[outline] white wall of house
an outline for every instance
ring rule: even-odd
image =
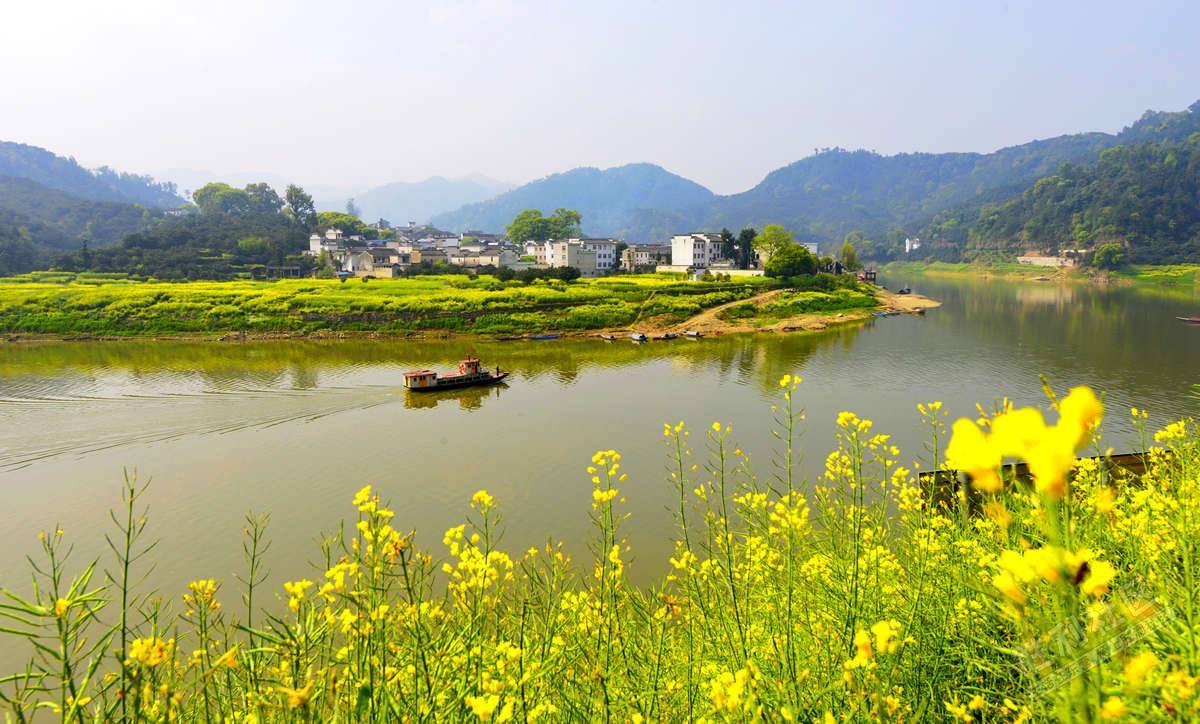
[[[673,236],[671,245],[672,251],[672,266],[688,266],[696,268],[705,268],[723,259],[719,234],[693,233]]]

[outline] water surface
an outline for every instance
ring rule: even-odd
[[[370,482],[397,508],[397,527],[417,528],[419,542],[440,553],[441,532],[460,521],[471,493],[486,486],[504,508],[507,548],[516,552],[551,538],[564,540],[577,556],[586,551],[590,488],[584,469],[594,450],[615,448],[625,455],[633,577],[643,583],[659,576],[670,545],[672,491],[664,480],[663,422],[687,421],[698,431],[720,419],[769,474],[770,420],[782,373],[803,375],[805,471],[815,475],[833,442],[833,420],[840,409],[856,410],[893,435],[909,461],[922,453],[915,404],[941,399],[952,416],[972,414],[977,401],[987,406],[1006,394],[1020,404],[1041,404],[1040,372],[1059,389],[1086,383],[1107,395],[1106,438],[1118,451],[1132,448],[1129,406],[1148,407],[1156,424],[1196,412],[1189,385],[1200,381],[1200,328],[1175,321],[1175,316],[1200,314],[1200,301],[1191,290],[1151,293],[1124,288],[912,276],[882,281],[895,287],[905,283],[945,304],[923,316],[890,317],[807,335],[730,337],[637,345],[627,342],[356,341],[232,343],[122,342],[0,346],[0,585],[27,590],[24,556],[36,550],[35,532],[61,525],[79,545],[78,556],[101,555],[109,508],[117,503],[124,469],[151,479],[149,535],[161,539],[151,583],[176,599],[189,579],[209,576],[232,584],[240,565],[242,518],[248,511],[271,512],[271,582],[313,574],[319,532],[337,527],[355,490]],[[401,372],[418,367],[448,368],[471,353],[514,372],[508,386],[420,396],[402,390]]]

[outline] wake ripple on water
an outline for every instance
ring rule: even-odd
[[[50,458],[71,454],[82,456],[124,446],[165,442],[191,436],[228,434],[249,429],[265,429],[296,422],[313,422],[330,415],[368,409],[403,400],[403,391],[390,385],[288,389],[199,390],[182,392],[128,393],[105,396],[88,394],[0,396],[0,418],[9,417],[21,425],[19,445],[5,444],[5,437],[17,438],[16,424],[11,436],[0,435],[0,472],[20,469]],[[41,431],[30,446],[30,429]],[[45,438],[45,444],[36,444],[37,437]]]

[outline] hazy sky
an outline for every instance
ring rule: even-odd
[[[986,150],[1067,132],[1120,129],[1146,109],[1180,110],[1200,97],[1200,2],[1080,2],[976,0],[957,2],[667,2],[467,0],[373,1],[151,0],[4,0],[0,5],[0,138],[42,146],[82,162],[141,172],[186,168],[224,173],[263,172],[307,184],[364,187],[390,181],[480,173],[516,183],[577,166],[651,161],[724,193],[745,190],[772,169],[827,146],[864,147],[884,152]]]

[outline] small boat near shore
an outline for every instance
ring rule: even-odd
[[[603,333],[598,336],[603,340],[608,341],[612,341],[616,339],[615,335],[610,334],[606,333]]]
[[[561,336],[561,334],[543,334],[541,335],[531,335],[524,338],[531,341],[543,341],[559,339]]]
[[[693,330],[687,330],[682,334],[688,338],[697,339],[703,337],[703,333]]]
[[[1200,317],[1188,317],[1178,316],[1177,319],[1186,322],[1194,324],[1200,324]]]
[[[655,340],[664,341],[668,341],[672,340],[677,339],[679,335],[675,333],[671,332],[666,332],[654,338]]]
[[[646,342],[648,338],[644,333],[637,332],[633,332],[628,335],[632,341],[636,343],[642,343]]]
[[[429,392],[466,387],[492,385],[502,382],[510,373],[497,367],[494,373],[481,368],[480,360],[474,357],[470,357],[460,362],[457,374],[440,375],[432,370],[418,370],[404,373],[404,388],[414,392]]]

